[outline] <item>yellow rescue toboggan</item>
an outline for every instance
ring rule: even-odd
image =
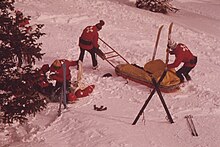
[[[114,49],[110,46],[103,40],[99,38],[101,42],[102,42],[112,51],[104,53],[100,51],[101,52],[97,52],[97,55],[101,57],[104,61],[105,60],[111,65],[115,68],[115,71],[117,75],[122,77],[147,86],[151,88],[155,87],[152,81],[152,77],[153,78],[158,82],[161,77],[166,69],[167,64],[168,60],[168,52],[166,58],[166,63],[159,59],[154,60],[155,56],[155,53],[151,61],[145,64],[144,67],[140,67],[134,64],[131,64],[124,58]],[[180,79],[178,78],[174,69],[170,70],[167,70],[165,75],[162,80],[159,84],[158,86],[161,91],[167,93],[174,92],[180,89],[179,87],[180,85]],[[114,65],[114,64],[110,59],[115,57],[119,57],[126,63],[122,64]],[[155,51],[157,47],[159,35],[161,30],[163,26],[161,26],[158,32],[158,35],[155,47]]]

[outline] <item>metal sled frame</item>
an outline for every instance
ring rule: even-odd
[[[108,44],[102,39],[100,37],[99,40],[105,44],[110,50],[109,52],[101,53],[104,54],[105,58],[102,60],[106,60],[109,64],[115,68],[117,65],[113,65],[115,64],[108,59],[111,59],[117,57],[121,58],[122,60],[128,64],[131,64],[122,56],[120,55],[122,54],[120,54]],[[99,56],[100,56],[98,53],[96,54]],[[102,56],[101,58],[103,58]]]

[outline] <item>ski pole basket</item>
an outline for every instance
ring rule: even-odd
[[[118,64],[121,64],[120,61],[117,61],[113,59],[117,57],[124,62],[127,62],[125,63],[130,64],[126,59],[113,48],[102,39],[100,37],[99,39],[105,46],[107,50],[108,48],[108,51],[104,52],[103,53],[105,57],[104,61],[105,59],[109,64],[115,68]],[[97,55],[99,55],[98,53]]]

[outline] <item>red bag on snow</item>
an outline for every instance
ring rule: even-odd
[[[75,102],[77,99],[76,95],[74,93],[70,92],[69,94],[68,92],[67,100],[68,98],[68,102]]]
[[[89,85],[89,86],[83,89],[84,90],[80,89],[76,90],[75,94],[77,98],[84,97],[88,96],[91,92],[92,94],[93,88],[94,90],[95,85]]]

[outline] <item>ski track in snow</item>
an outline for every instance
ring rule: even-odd
[[[167,123],[165,111],[157,94],[155,94],[145,110],[145,124],[142,116],[140,117],[137,128],[130,125],[152,90],[137,83],[129,81],[115,75],[113,68],[100,59],[98,61],[100,65],[100,69],[96,71],[91,71],[91,62],[90,55],[86,54],[84,64],[84,81],[88,84],[95,84],[96,86],[93,93],[89,97],[83,98],[73,104],[69,104],[68,110],[64,111],[60,117],[56,116],[58,104],[53,103],[49,104],[49,108],[32,118],[30,124],[18,125],[9,132],[2,132],[8,135],[1,139],[5,146],[12,146],[23,147],[27,146],[36,147],[52,147],[56,146],[75,147],[129,147],[136,146],[143,147],[147,144],[151,147],[168,146],[166,139],[169,140],[169,146],[174,147],[176,142],[181,142],[180,147],[184,147],[189,145],[199,146],[204,137],[208,140],[217,140],[211,144],[216,147],[220,142],[218,139],[219,131],[212,129],[219,124],[217,123],[212,127],[206,122],[219,122],[220,118],[213,120],[212,115],[216,116],[220,114],[219,86],[214,84],[218,78],[220,70],[220,45],[219,38],[214,34],[209,34],[212,30],[208,29],[203,32],[192,24],[192,27],[184,21],[175,21],[172,35],[177,42],[180,40],[189,45],[186,45],[199,57],[199,62],[196,68],[192,72],[193,81],[185,84],[179,92],[168,94],[163,93],[164,98],[170,111],[172,116],[176,122],[172,125]],[[173,15],[169,16],[148,12],[130,7],[125,0],[120,3],[115,0],[110,1],[96,0],[66,0],[55,4],[53,0],[42,1],[40,0],[17,0],[19,7],[32,16],[34,23],[42,23],[46,25],[43,30],[47,34],[43,39],[43,51],[47,53],[42,61],[38,63],[40,65],[44,63],[51,63],[56,58],[61,57],[69,59],[77,59],[79,53],[78,44],[78,38],[83,28],[88,25],[93,25],[100,19],[106,19],[106,27],[100,32],[100,36],[114,48],[118,50],[129,62],[143,66],[152,56],[156,33],[160,25],[165,24],[164,28],[162,32],[158,48],[157,58],[165,59],[165,51],[167,39],[167,34],[169,22],[173,20],[179,20]],[[192,114],[198,132],[201,137],[195,140],[185,133],[189,135],[184,118],[185,114]],[[194,14],[198,19],[209,20],[211,16],[218,20],[217,15],[212,15],[211,11],[207,17],[196,9]],[[101,112],[93,111],[93,104],[107,106],[109,110]],[[193,12],[191,7],[175,15],[185,18]],[[107,78],[102,78],[102,75],[108,72],[114,76]],[[134,133],[132,137],[123,135],[130,132],[131,128]],[[211,132],[204,132],[202,128],[208,128]],[[103,50],[107,50],[106,46],[100,43]],[[206,141],[202,146],[211,147]],[[77,73],[74,68],[71,74],[75,75]],[[168,129],[174,135],[167,135]],[[159,133],[153,130],[166,130]],[[43,120],[42,124],[38,124],[39,120]],[[137,141],[141,141],[146,144],[144,145]],[[199,3],[203,1],[192,1]],[[59,8],[54,6],[59,4]],[[201,24],[200,28],[205,28]],[[178,0],[179,4],[183,2]],[[10,138],[13,142],[8,141]],[[117,128],[121,129],[119,132]]]

